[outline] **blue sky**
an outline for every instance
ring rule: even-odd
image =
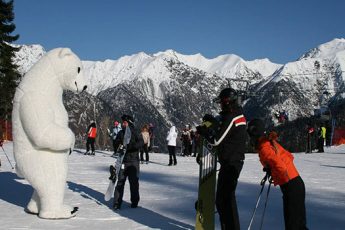
[[[209,59],[224,54],[235,54],[247,60],[262,58],[267,58],[276,63],[285,63],[296,59],[308,50],[333,39],[345,37],[345,0],[339,0],[169,0],[60,0],[56,1],[36,0],[32,1],[24,0],[14,0],[15,23],[17,27],[15,33],[21,35],[16,44],[40,44],[47,50],[58,47],[69,47],[83,60],[94,60],[117,59],[122,56],[134,54],[142,51],[149,54],[172,49],[183,54],[191,54],[200,53]]]

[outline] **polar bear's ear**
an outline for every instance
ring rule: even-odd
[[[62,48],[59,53],[59,55],[58,53],[59,58],[63,58],[67,56],[71,56],[72,55],[72,51],[68,48]]]

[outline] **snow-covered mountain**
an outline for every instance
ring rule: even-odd
[[[283,65],[273,63],[266,59],[247,61],[236,55],[230,54],[222,55],[212,59],[206,58],[200,54],[190,55],[180,54],[172,50],[168,50],[154,54],[140,53],[122,57],[116,60],[94,61],[83,61],[84,72],[89,82],[88,91],[84,96],[65,96],[65,102],[75,106],[67,106],[72,117],[79,117],[72,122],[80,121],[80,114],[84,114],[85,122],[95,119],[104,125],[120,117],[122,113],[132,113],[136,118],[137,124],[141,126],[144,122],[156,124],[157,144],[165,147],[165,136],[169,126],[174,123],[178,128],[183,128],[185,124],[197,125],[204,113],[216,113],[217,109],[212,102],[221,89],[230,84],[233,88],[247,91],[249,97],[243,104],[248,117],[263,117],[274,122],[273,112],[283,110],[287,111],[292,120],[302,116],[310,116],[316,108],[337,97],[342,97],[344,82],[345,56],[345,39],[335,39],[309,51],[296,61],[287,63]],[[24,46],[17,54],[16,62],[20,67],[20,72],[24,74],[46,51],[39,45]],[[88,102],[93,103],[93,112],[84,108],[86,97]]]
[[[284,110],[288,112],[292,120],[301,117],[313,115],[313,111],[328,103],[336,97],[342,97],[344,91],[345,63],[345,39],[335,39],[309,51],[296,61],[287,63],[281,67],[274,73],[264,81],[254,86],[253,84],[253,90],[257,92],[257,97],[246,105],[247,109],[251,110],[255,107],[261,111],[261,115],[272,117],[275,111]],[[257,104],[261,106],[254,106]]]

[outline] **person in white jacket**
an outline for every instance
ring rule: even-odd
[[[166,139],[168,142],[169,160],[169,164],[167,165],[171,166],[172,164],[176,165],[177,164],[176,155],[176,146],[177,132],[175,126],[172,126],[170,129],[170,130]]]

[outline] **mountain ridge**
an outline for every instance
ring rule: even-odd
[[[271,63],[268,58],[246,61],[237,55],[231,54],[221,55],[215,58],[208,59],[200,54],[184,55],[172,50],[148,54],[141,52],[137,54],[123,56],[117,60],[93,61],[82,61],[84,68],[84,73],[89,83],[86,99],[91,97],[97,112],[90,116],[90,110],[82,111],[90,118],[84,119],[85,123],[95,119],[101,124],[108,120],[119,119],[120,113],[132,113],[138,120],[140,125],[144,122],[158,125],[159,145],[164,147],[166,130],[173,124],[182,129],[185,124],[197,125],[204,113],[216,114],[219,109],[212,102],[222,88],[229,86],[244,92],[243,105],[247,118],[260,117],[273,125],[277,125],[278,121],[274,117],[275,112],[284,110],[288,112],[291,120],[312,115],[315,109],[319,108],[335,98],[342,97],[344,86],[345,48],[345,39],[335,39],[310,50],[295,61],[282,64]],[[44,47],[37,45],[27,46],[23,45],[15,60],[20,67],[20,71],[23,75],[45,52]],[[72,105],[85,104],[80,101],[84,98],[69,96],[68,100],[77,100]],[[69,112],[81,114],[82,106],[76,111],[72,106],[68,106]],[[325,99],[323,94],[325,91],[329,93]],[[76,132],[81,133],[85,131],[81,129]],[[103,139],[107,138],[105,133]]]

